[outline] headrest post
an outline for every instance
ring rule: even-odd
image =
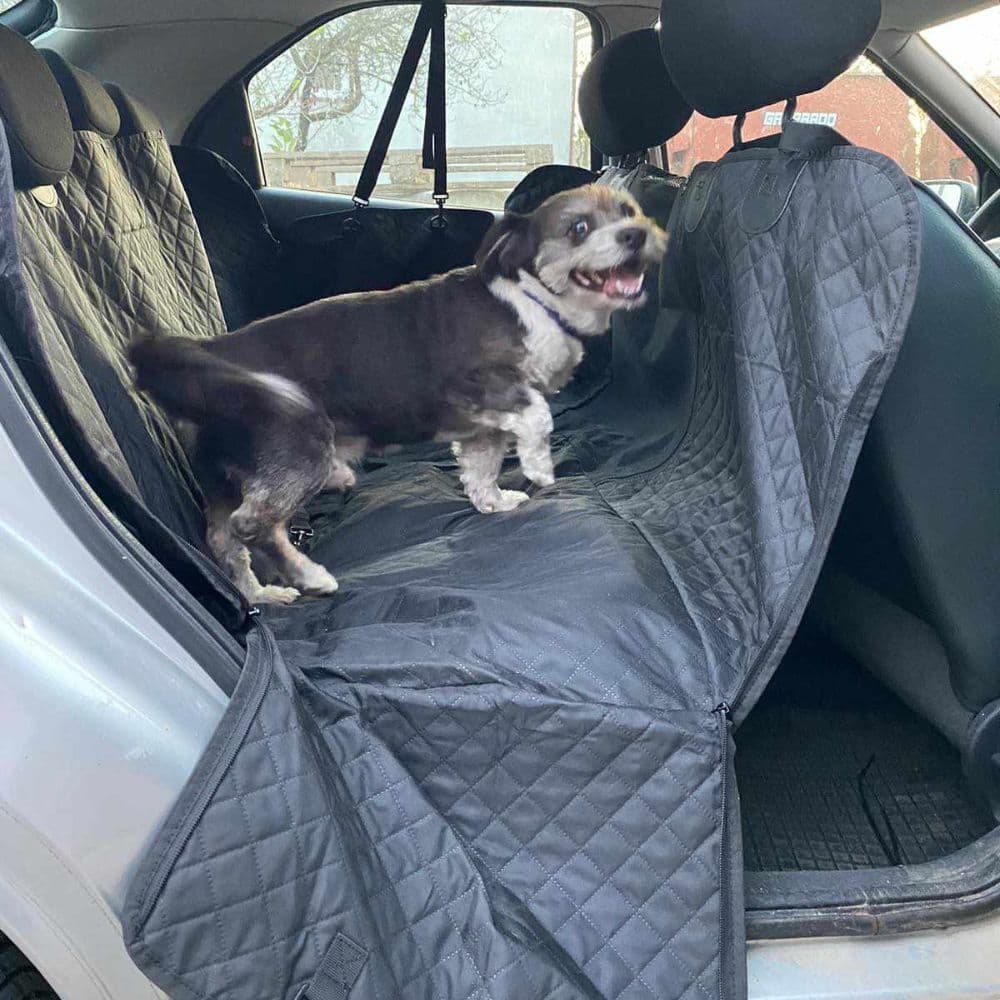
[[[739,148],[743,146],[742,129],[745,123],[746,117],[746,113],[741,113],[736,116],[733,125],[732,139],[734,148]]]
[[[793,121],[797,105],[797,98],[793,96],[786,101],[782,116],[782,128],[783,128]]]

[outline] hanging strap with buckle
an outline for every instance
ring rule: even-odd
[[[448,198],[445,113],[445,3],[441,0],[425,0],[419,11],[355,189],[353,200],[357,211],[367,206],[380,174],[396,127],[429,36],[430,44],[422,156],[422,167],[434,171],[434,200],[439,210],[438,218],[443,222],[443,207]]]

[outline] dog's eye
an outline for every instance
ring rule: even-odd
[[[577,239],[582,240],[588,235],[590,228],[589,219],[582,217],[573,221],[570,230],[571,234]]]
[[[635,217],[635,211],[632,205],[626,202],[622,202],[622,215],[627,218]]]

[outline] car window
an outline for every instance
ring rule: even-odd
[[[560,7],[448,5],[446,22],[448,177],[451,204],[498,209],[513,186],[534,166],[556,162],[590,166],[590,147],[579,119],[576,94],[579,77],[593,51],[592,23],[580,12]],[[269,185],[352,194],[417,13],[416,5],[389,5],[356,10],[332,19],[290,47],[255,75],[248,88],[266,180]],[[431,203],[432,173],[420,167],[427,56],[426,49],[375,191],[375,197]]]
[[[922,37],[995,109],[1000,110],[1000,4],[952,20],[922,32]]]
[[[824,88],[799,98],[795,117],[800,120],[831,126],[854,143],[884,153],[900,164],[909,175],[924,181],[961,181],[976,184],[978,180],[976,166],[915,101],[910,98],[869,59],[861,57],[846,72]],[[732,119],[708,119],[696,113],[682,131],[667,144],[670,170],[686,175],[697,162],[717,159],[732,146]],[[742,133],[744,140],[754,139],[780,129],[783,105],[778,104],[748,114]]]

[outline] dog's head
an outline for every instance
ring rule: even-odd
[[[535,277],[554,296],[575,310],[588,309],[605,313],[620,308],[634,308],[645,301],[643,286],[645,271],[662,257],[666,243],[665,233],[641,211],[635,199],[628,193],[602,185],[590,185],[553,195],[530,215],[507,214],[490,230],[475,259],[483,280],[488,284],[497,276],[517,281],[523,271]]]

